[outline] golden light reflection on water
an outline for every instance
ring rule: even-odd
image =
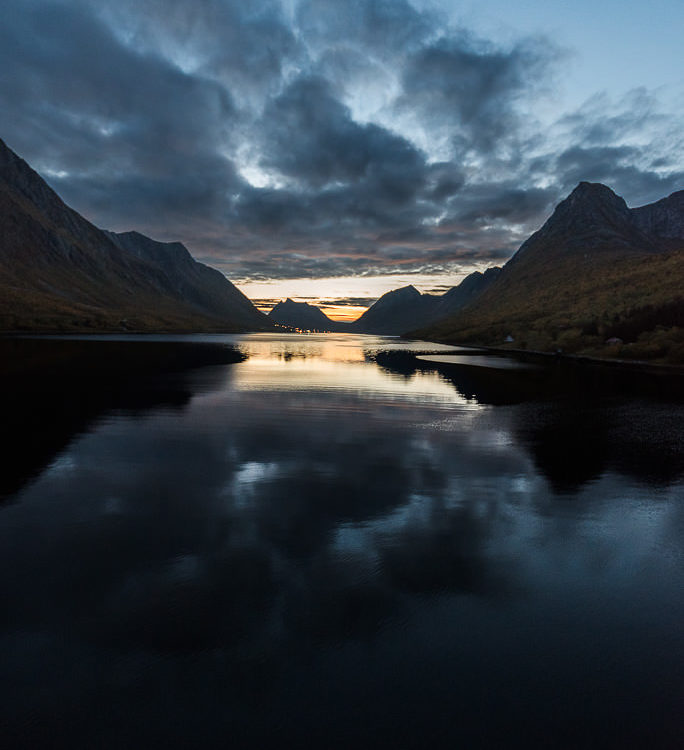
[[[255,334],[238,338],[236,343],[247,355],[247,360],[231,370],[231,387],[236,390],[293,391],[334,390],[361,393],[368,399],[382,398],[413,402],[438,402],[467,405],[468,401],[461,396],[435,372],[418,372],[408,377],[381,369],[372,359],[377,351],[402,349],[411,351],[446,350],[450,347],[383,337],[345,334],[293,334],[286,337],[267,334]]]

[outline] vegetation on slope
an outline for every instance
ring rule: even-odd
[[[449,342],[615,358],[634,359],[676,364],[684,364],[684,239],[678,238],[682,225],[671,218],[680,212],[680,193],[653,205],[654,213],[667,201],[670,219],[667,238],[644,234],[644,217],[649,206],[631,211],[608,187],[583,183],[559,206],[549,221],[522,246],[490,288],[458,314],[412,335]]]

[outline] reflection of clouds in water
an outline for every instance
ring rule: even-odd
[[[255,496],[258,483],[266,481],[272,481],[283,473],[283,468],[277,462],[265,463],[253,461],[247,461],[235,470],[233,478],[226,486],[223,494],[232,499],[235,508],[240,509],[246,507]]]
[[[203,648],[207,643],[226,644],[248,636],[251,611],[275,617],[279,597],[300,601],[293,587],[316,590],[350,588],[348,565],[356,571],[351,580],[373,580],[383,588],[383,618],[403,585],[396,571],[411,568],[411,591],[419,585],[421,558],[402,565],[403,550],[420,542],[427,549],[450,528],[446,514],[459,512],[453,498],[464,496],[463,477],[478,472],[476,455],[456,430],[435,435],[419,427],[393,431],[396,413],[381,403],[368,405],[352,398],[328,399],[323,420],[318,412],[292,403],[274,420],[276,396],[246,399],[244,405],[230,397],[224,410],[213,395],[206,403],[197,396],[182,416],[165,413],[144,417],[110,420],[93,434],[82,438],[71,448],[72,459],[83,467],[77,479],[51,469],[23,495],[24,506],[43,508],[31,523],[50,526],[49,540],[38,549],[5,548],[6,555],[25,559],[24,586],[47,590],[48,583],[28,559],[38,556],[49,570],[51,560],[68,560],[78,548],[84,566],[73,570],[70,579],[44,593],[70,619],[86,600],[101,614],[87,627],[93,634],[116,631],[118,638],[161,648]],[[340,556],[331,541],[343,527],[366,526],[372,542],[359,556]],[[475,535],[469,518],[468,537],[453,536],[453,548],[440,550],[442,565],[453,565],[465,556],[476,559],[482,531]],[[15,616],[28,622],[36,615],[17,590],[3,592],[16,605]],[[304,612],[291,611],[287,621],[301,629],[313,606],[308,596]],[[184,432],[177,423],[186,419],[203,429]],[[62,598],[65,585],[79,593]],[[61,500],[58,506],[45,502],[48,496]],[[406,413],[416,421],[422,408]],[[358,425],[359,409],[364,415],[364,425]]]
[[[579,518],[555,519],[556,528],[539,524],[537,512],[552,514],[552,496],[508,431],[509,411],[469,410],[466,422],[451,421],[449,429],[434,430],[429,426],[444,419],[442,405],[403,405],[401,430],[396,430],[396,411],[383,403],[327,394],[319,409],[305,397],[282,400],[277,392],[225,399],[195,397],[184,415],[163,414],[111,421],[73,446],[70,460],[83,467],[77,482],[55,466],[24,495],[23,504],[43,506],[44,518],[33,517],[32,524],[50,524],[50,539],[39,548],[22,553],[12,544],[6,553],[25,560],[26,586],[42,589],[48,584],[27,559],[68,560],[77,548],[85,561],[67,584],[73,593],[63,599],[64,585],[45,593],[68,619],[76,616],[85,599],[101,614],[87,626],[92,636],[110,631],[112,638],[153,648],[190,650],[245,641],[254,626],[260,634],[264,618],[277,618],[281,638],[290,638],[314,616],[320,637],[322,623],[341,616],[339,595],[359,614],[367,606],[380,618],[361,619],[364,630],[397,612],[404,593],[452,592],[491,596],[508,588],[521,571],[514,563],[516,545],[553,532],[574,538],[574,555],[584,549],[594,557],[595,544],[585,544],[589,531],[600,539],[608,532],[593,516],[584,528]],[[19,599],[19,590],[2,592],[28,623],[36,614]],[[578,500],[595,504],[599,486],[588,488]],[[184,432],[177,422],[185,419],[203,429]],[[45,506],[47,486],[61,504]],[[606,479],[598,497],[604,496],[618,479]],[[614,553],[615,535],[608,535],[607,554]]]
[[[677,613],[668,596],[681,576],[682,542],[681,483],[663,489],[633,482],[629,474],[605,470],[583,485],[557,493],[541,473],[532,441],[549,435],[562,404],[484,407],[472,402],[421,399],[421,386],[454,387],[430,372],[407,385],[380,373],[396,390],[367,397],[348,388],[346,364],[341,364],[336,390],[240,390],[249,362],[242,363],[224,392],[197,392],[182,411],[155,410],[109,418],[78,440],[0,515],[0,570],[13,572],[0,577],[0,638],[14,650],[13,663],[41,664],[47,684],[57,684],[71,660],[85,671],[109,660],[118,664],[106,677],[150,698],[136,683],[168,680],[182,697],[201,696],[213,712],[235,722],[234,706],[265,701],[270,690],[279,696],[279,681],[292,665],[316,664],[322,649],[340,650],[401,640],[400,654],[421,653],[421,638],[408,624],[444,606],[450,614],[433,648],[454,647],[449,627],[481,658],[504,643],[510,627],[514,655],[520,643],[552,639],[544,624],[559,616],[568,632],[593,626],[594,611],[602,624],[624,621],[625,633],[638,621],[642,593],[655,591],[662,598],[650,600],[653,638]],[[56,706],[83,705],[95,681],[106,702],[119,693],[92,676],[64,685]],[[21,692],[6,704],[21,714],[31,704]],[[315,675],[300,687],[308,697],[318,691]],[[527,419],[532,435],[520,442],[521,419]],[[370,361],[354,366],[363,372],[380,370]],[[411,398],[401,397],[406,387],[416,389]],[[590,435],[592,449],[605,447]],[[44,664],[46,649],[57,654]]]

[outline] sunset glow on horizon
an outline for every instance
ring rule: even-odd
[[[279,302],[289,298],[296,302],[305,302],[318,307],[332,320],[343,322],[352,322],[362,315],[378,298],[389,291],[413,284],[421,293],[441,294],[460,283],[465,276],[475,271],[484,271],[486,266],[476,265],[458,274],[397,274],[378,276],[276,279],[259,281],[248,280],[233,282],[262,312],[267,313]]]

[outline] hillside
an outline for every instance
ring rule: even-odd
[[[488,268],[484,273],[475,272],[466,277],[462,282],[442,295],[422,294],[411,285],[386,292],[356,320],[350,323],[331,320],[317,307],[304,302],[299,303],[289,299],[279,303],[270,311],[269,316],[274,322],[295,328],[318,331],[341,332],[386,335],[399,335],[420,325],[427,325],[452,314],[477,298],[497,277],[501,268]]]
[[[432,308],[437,298],[427,294],[423,295],[414,286],[410,285],[389,292],[383,295],[356,320],[350,325],[354,332],[393,335],[398,335],[416,326],[416,321],[424,320],[428,310]]]
[[[66,205],[38,174],[0,140],[0,330],[64,331],[113,330],[219,330],[232,331],[269,328],[271,323],[221,273],[195,261],[182,245],[158,243],[136,233],[116,235],[100,230]]]
[[[180,242],[164,243],[153,240],[140,233],[132,231],[124,233],[107,233],[119,247],[131,253],[142,260],[158,266],[163,271],[163,284],[161,290],[209,315],[224,318],[245,329],[263,329],[269,327],[269,320],[255,308],[251,301],[217,270],[194,260],[185,246]]]
[[[427,325],[456,312],[479,297],[496,279],[500,271],[499,267],[492,267],[483,272],[473,272],[458,285],[452,288],[442,295],[421,294],[416,288],[411,285],[390,291],[381,297],[361,316],[348,326],[350,331],[361,333],[370,333],[390,335],[400,335],[421,325]]]
[[[631,209],[608,187],[598,184],[581,183],[557,208],[541,229],[530,237],[504,267],[496,280],[477,300],[446,320],[415,332],[420,337],[447,341],[540,350],[684,363],[684,190],[651,205]]]
[[[332,321],[320,308],[305,302],[296,302],[287,297],[286,301],[278,302],[268,314],[270,320],[280,325],[306,330],[326,332],[337,332],[349,330],[349,324]]]

